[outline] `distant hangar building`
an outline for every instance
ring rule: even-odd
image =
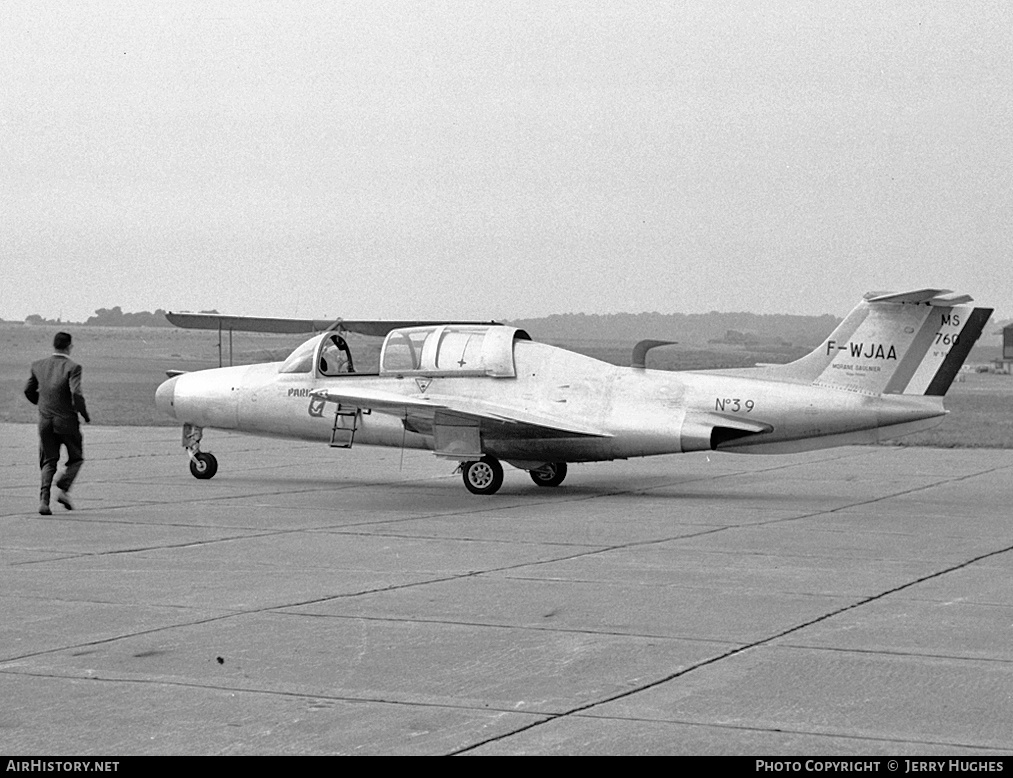
[[[1013,342],[1013,324],[1009,324],[1002,329],[1003,341],[1003,350],[1001,360],[996,360],[994,364],[995,371],[1007,374],[1013,373]]]

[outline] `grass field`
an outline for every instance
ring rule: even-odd
[[[165,328],[67,327],[74,337],[73,358],[83,366],[84,392],[94,424],[115,425],[176,425],[175,421],[161,417],[154,405],[154,394],[157,387],[166,377],[166,369],[193,370],[219,366],[217,333]],[[35,422],[35,409],[22,394],[31,362],[52,353],[52,339],[58,327],[0,324],[0,422]],[[234,336],[234,363],[242,364],[282,359],[305,338],[298,336],[282,336],[241,333]],[[228,365],[228,340],[226,334],[224,349]]]
[[[174,426],[175,422],[160,416],[154,405],[154,393],[168,369],[193,370],[219,366],[217,333],[169,328],[125,328],[68,326],[75,338],[74,359],[84,366],[84,390],[95,425]],[[945,401],[951,415],[935,430],[901,439],[897,445],[1013,448],[1013,377],[980,373],[966,373],[953,385]],[[0,421],[34,423],[37,414],[22,394],[31,361],[49,355],[56,327],[0,323]],[[730,347],[696,347],[681,345],[652,352],[648,366],[664,369],[698,369],[748,366],[758,362],[784,362],[802,355],[794,352],[752,352]],[[284,359],[305,337],[236,332],[233,339],[233,357],[235,365]],[[559,344],[615,364],[629,364],[631,344],[590,341]],[[351,336],[349,340],[357,359],[365,348],[370,355],[356,366],[365,370],[376,357],[379,341]],[[224,360],[228,364],[229,350],[227,334],[224,339]]]

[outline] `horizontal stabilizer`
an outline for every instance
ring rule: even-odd
[[[954,293],[950,290],[938,289],[924,289],[900,293],[870,293],[865,296],[865,300],[870,303],[927,304],[942,307],[949,307],[970,302],[974,299],[970,295]]]
[[[631,367],[639,369],[646,369],[646,355],[652,349],[669,345],[676,345],[677,341],[647,339],[639,341],[635,346],[632,353],[631,362]]]

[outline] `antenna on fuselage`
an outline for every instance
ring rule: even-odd
[[[405,411],[402,417],[402,439],[399,466],[399,475],[403,475],[403,464],[407,431],[407,411]]]

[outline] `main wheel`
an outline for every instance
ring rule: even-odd
[[[190,461],[190,470],[192,475],[196,478],[204,480],[212,478],[217,473],[218,465],[216,458],[212,454],[204,452],[195,453],[195,458]]]
[[[543,487],[555,487],[562,483],[567,474],[567,465],[564,461],[555,463],[549,463],[537,470],[530,470],[529,474],[536,485]]]
[[[503,481],[503,468],[499,461],[494,457],[486,455],[479,460],[463,464],[462,473],[465,486],[471,493],[481,495],[490,495],[499,490]]]

